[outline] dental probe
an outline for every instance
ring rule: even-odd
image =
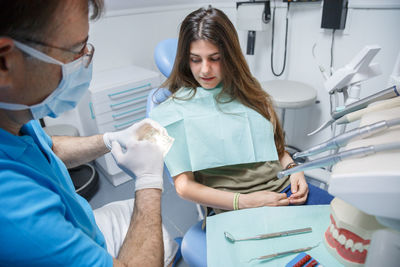
[[[310,169],[313,169],[321,167],[328,166],[335,164],[340,161],[347,158],[358,157],[363,157],[377,153],[383,151],[400,149],[400,142],[391,143],[376,145],[371,145],[369,146],[356,148],[337,153],[337,154],[328,156],[301,164],[297,166],[278,172],[277,176],[279,179],[291,174],[299,172]]]
[[[347,132],[334,137],[327,141],[302,152],[298,152],[293,155],[293,159],[304,157],[320,153],[328,150],[335,149],[342,147],[348,143],[348,141],[352,140],[356,138],[360,138],[361,139],[383,131],[389,128],[400,124],[400,118],[396,118],[398,119],[394,119],[387,121],[381,121],[368,125],[351,130]]]
[[[353,103],[349,105],[340,111],[336,111],[331,113],[331,119],[326,122],[319,127],[315,130],[308,134],[308,136],[314,135],[329,126],[333,123],[338,119],[349,113],[362,109],[366,107],[370,104],[377,101],[389,99],[400,96],[399,88],[394,85],[375,94],[369,96]]]
[[[291,254],[296,253],[307,251],[319,246],[320,243],[316,244],[317,245],[302,248],[285,251],[276,253],[270,254],[263,256],[256,257],[249,260],[248,263],[254,260],[266,260],[278,257],[281,257],[286,256]]]

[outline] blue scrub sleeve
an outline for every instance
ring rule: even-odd
[[[66,217],[65,208],[58,195],[50,189],[45,188],[34,182],[31,178],[42,174],[23,164],[12,162],[0,159],[0,169],[6,170],[0,173],[0,202],[8,205],[2,205],[0,212],[0,265],[9,266],[113,266],[113,260],[107,251],[81,230],[70,223]]]

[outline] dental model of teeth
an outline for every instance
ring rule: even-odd
[[[171,147],[174,141],[174,138],[170,137],[165,130],[165,133],[149,125],[144,125],[143,127],[139,129],[138,140],[146,140],[157,145],[161,150],[163,154],[164,158],[166,154],[167,154]]]
[[[372,235],[376,230],[385,228],[377,222],[375,217],[364,213],[349,204],[338,198],[335,198],[331,203],[331,213],[330,218],[331,222],[324,235],[325,244],[329,251],[339,262],[348,267],[358,267],[364,265],[367,257]]]

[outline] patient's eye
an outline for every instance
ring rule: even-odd
[[[211,57],[211,61],[214,61],[215,62],[220,60],[220,56],[215,56],[217,57]]]
[[[191,62],[196,63],[202,62],[201,61],[201,59],[196,57],[191,57],[190,60]]]

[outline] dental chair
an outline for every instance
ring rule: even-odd
[[[184,236],[181,245],[181,251],[184,261],[191,266],[199,267],[202,266],[207,266],[206,232],[202,229],[202,225],[204,216],[200,205],[197,205],[200,220],[195,225],[191,226]],[[155,62],[159,70],[165,77],[169,77],[173,67],[177,49],[178,39],[167,39],[162,41],[156,46],[154,56]],[[166,88],[154,88],[149,94],[147,100],[146,113],[146,117],[149,117],[149,114],[154,107],[168,98],[172,93]],[[171,183],[173,184],[173,180],[165,166],[164,170],[168,176]]]

